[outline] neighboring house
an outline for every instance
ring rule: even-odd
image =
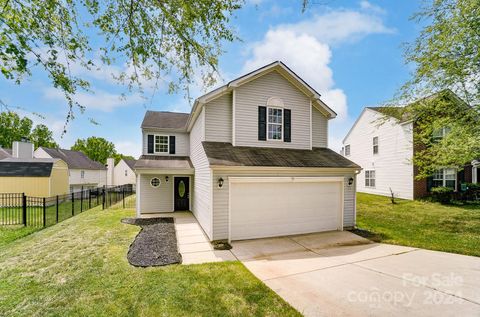
[[[360,167],[328,148],[328,121],[337,115],[321,99],[317,92],[281,62],[275,62],[236,79],[196,99],[191,113],[180,113],[147,111],[142,124],[143,154],[134,166],[137,177],[137,215],[182,210],[191,210],[210,240],[237,240],[352,228],[355,224],[355,176]]]
[[[3,160],[1,159],[12,157],[12,151],[11,149],[3,148],[0,147],[0,160]]]
[[[83,189],[89,189],[99,187],[106,185],[106,177],[107,179],[106,167],[100,163],[92,160],[83,153],[78,151],[41,147],[36,149],[33,155],[37,158],[56,158],[61,159],[67,163],[68,167],[70,192],[75,192],[80,191]]]
[[[414,154],[414,123],[409,117],[400,117],[401,110],[398,114],[390,108],[380,107],[366,107],[362,112],[344,139],[342,153],[345,157],[360,165],[363,169],[358,176],[357,190],[361,192],[389,196],[392,190],[396,197],[407,199],[414,199],[428,196],[432,187],[443,186],[450,187],[456,190],[460,189],[460,184],[479,181],[477,172],[479,169],[468,165],[458,173],[456,169],[448,168],[441,169],[427,179],[416,180],[417,172],[412,162]],[[435,134],[433,138],[442,138],[449,129],[443,129]],[[458,100],[452,92],[449,96],[454,106]]]
[[[41,159],[33,158],[33,145],[28,142],[14,142],[13,147],[12,156],[0,159],[0,193],[25,193],[25,195],[35,197],[47,197],[66,194],[68,193],[68,170],[67,165],[63,160],[59,159],[45,158]]]
[[[107,161],[107,186],[116,186],[130,184],[136,184],[136,177],[134,167],[136,160],[132,159],[121,159],[115,166],[115,159],[110,157]]]

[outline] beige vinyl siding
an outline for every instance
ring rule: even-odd
[[[173,212],[173,175],[168,175],[170,181],[166,182],[165,179],[166,174],[140,174],[140,186],[141,190],[140,195],[140,213],[144,214],[162,212]],[[161,183],[159,187],[152,187],[150,183],[151,179],[155,177],[160,179]]]
[[[228,93],[218,98],[205,105],[205,141],[224,142],[232,143],[232,94]]]
[[[77,169],[69,169],[69,182],[70,186],[74,186],[76,188],[81,188],[82,185],[90,185],[93,187],[100,187],[106,185],[107,170],[99,170]],[[84,178],[81,177],[81,172],[84,171]]]
[[[264,147],[287,148],[310,149],[311,124],[310,119],[310,99],[300,91],[275,70],[265,75],[241,86],[235,89],[235,136],[236,146],[251,146]],[[277,97],[283,99],[285,109],[291,109],[291,142],[285,142],[276,140],[258,141],[258,106],[265,106],[267,101],[271,97]]]
[[[344,177],[344,219],[343,224],[345,228],[351,227],[355,225],[355,185],[349,186],[347,180],[351,177],[355,177],[353,173],[348,173],[344,174],[336,172],[311,172],[305,171],[301,172],[293,170],[289,171],[286,169],[278,172],[264,171],[214,171],[213,176],[213,236],[212,240],[217,240],[228,239],[229,221],[228,217],[229,197],[229,190],[228,177],[257,177],[261,176],[272,177],[290,176],[305,177]],[[220,177],[224,179],[224,184],[222,188],[218,188],[216,182]],[[295,210],[292,210],[292,216],[295,216]]]
[[[413,183],[414,179],[413,166],[411,160],[413,153],[413,136],[411,123],[403,124],[398,124],[398,121],[394,119],[388,119],[380,125],[378,120],[384,118],[384,116],[373,110],[366,108],[362,113],[343,143],[343,146],[350,145],[350,155],[346,157],[362,167],[362,171],[357,175],[358,183],[357,190],[360,192],[387,196],[391,196],[390,187],[397,197],[407,199],[413,199]],[[375,187],[365,187],[365,170],[375,170]],[[373,138],[378,136],[378,154],[373,154]]]
[[[314,107],[312,107],[312,147],[328,147],[328,119],[319,111]]]
[[[130,184],[135,184],[136,182],[136,176],[134,171],[128,166],[124,160],[120,160],[118,164],[114,167],[113,172],[113,184],[117,186],[119,185]],[[127,171],[127,176],[125,176],[125,171]]]
[[[205,110],[203,109],[193,125],[190,135],[190,158],[195,170],[194,175],[193,192],[192,211],[198,221],[201,225],[207,235],[212,239],[212,208],[211,204],[212,190],[212,176],[207,157],[203,148],[202,141],[205,140]]]
[[[68,168],[67,164],[63,161],[57,161],[54,165],[52,170],[50,180],[50,196],[63,195],[69,193],[69,187]]]
[[[189,146],[190,139],[188,133],[176,132],[160,132],[155,130],[149,129],[145,129],[142,131],[143,155],[149,155],[148,150],[147,134],[157,134],[162,135],[175,136],[175,143],[176,147],[174,156],[189,156],[190,151]],[[167,153],[156,153],[152,155],[174,155]]]

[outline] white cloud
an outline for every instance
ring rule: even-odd
[[[389,34],[395,31],[385,25],[382,16],[386,11],[366,1],[362,1],[358,10],[347,9],[331,10],[323,14],[318,14],[309,19],[293,24],[284,24],[270,29],[261,41],[251,44],[248,52],[250,57],[245,63],[242,72],[247,72],[277,60],[281,60],[285,63],[322,95],[321,99],[338,114],[337,119],[332,121],[331,147],[338,151],[341,147],[341,140],[346,132],[346,123],[351,121],[348,116],[347,96],[341,88],[335,86],[333,71],[330,66],[332,55],[331,46],[354,42],[372,34]]]
[[[371,10],[368,12],[362,12],[351,10],[343,10],[330,11],[321,15],[316,15],[311,19],[294,24],[285,24],[278,27],[280,29],[291,30],[298,34],[308,34],[314,37],[323,43],[332,44],[339,44],[343,42],[352,42],[357,41],[371,34],[389,34],[395,32],[395,30],[384,25],[382,17],[378,13]]]
[[[74,95],[74,100],[81,105],[86,107],[87,110],[97,110],[106,112],[110,112],[119,107],[125,107],[138,104],[144,102],[144,101],[141,95],[137,93],[129,95],[112,94],[106,91],[96,89],[95,93],[80,92]],[[53,88],[47,88],[44,92],[44,96],[52,100],[56,100],[65,101],[65,98],[63,94],[60,90]]]

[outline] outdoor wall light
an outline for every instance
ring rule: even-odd
[[[218,187],[221,188],[223,187],[224,182],[223,178],[220,177],[218,180]]]
[[[348,185],[351,186],[353,184],[354,180],[351,176],[348,180]]]
[[[165,176],[165,181],[168,182],[169,180],[169,176]]]

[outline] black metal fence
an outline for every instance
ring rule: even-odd
[[[111,208],[135,208],[135,188],[131,185],[121,185],[123,186],[101,187],[93,189],[88,189],[64,195],[43,198],[41,197],[31,197],[23,194],[13,193],[0,194],[0,225],[19,225],[39,227],[46,227],[57,223],[74,216],[82,212],[101,205],[102,209]]]

